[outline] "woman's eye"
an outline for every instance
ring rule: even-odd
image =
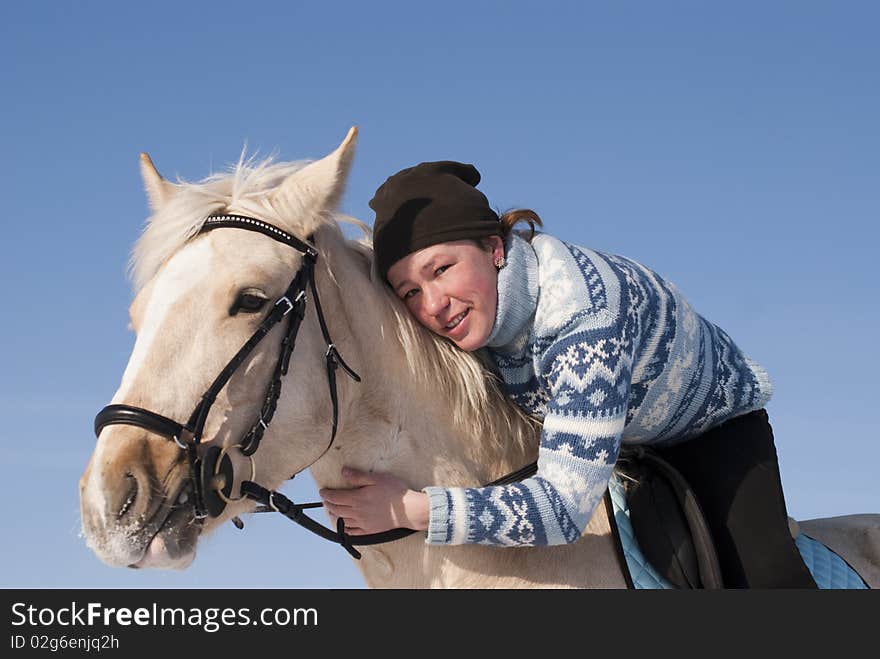
[[[438,267],[435,272],[436,275],[442,274],[442,272],[443,272],[450,267],[452,267],[449,265],[445,265]]]
[[[245,292],[240,294],[230,310],[230,315],[234,315],[239,312],[252,313],[259,311],[269,299],[262,294],[253,292]]]
[[[405,293],[404,292],[403,299],[408,299],[412,297],[418,292],[417,289],[410,289],[410,290]]]

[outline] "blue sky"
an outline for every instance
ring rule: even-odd
[[[246,521],[245,533],[223,528],[205,543],[190,570],[171,573],[112,569],[98,562],[79,537],[77,482],[93,448],[92,418],[114,393],[134,342],[126,321],[131,294],[125,263],[148,213],[136,161],[147,150],[165,176],[197,180],[236,161],[243,147],[289,160],[320,157],[336,147],[352,124],[360,127],[359,149],[341,209],[371,223],[368,199],[389,174],[423,160],[452,159],[475,163],[484,178],[480,186],[496,208],[531,207],[543,217],[548,231],[568,241],[640,260],[677,284],[700,313],[722,327],[771,374],[776,392],[768,407],[776,438],[789,511],[800,519],[880,510],[876,466],[880,461],[875,400],[880,360],[875,257],[880,200],[880,45],[876,34],[880,10],[871,2],[603,2],[187,3],[31,2],[0,7],[1,179],[4,203],[1,274],[10,295],[0,328],[4,367],[0,376],[4,541],[0,546],[0,586],[244,586],[361,587],[360,575],[343,551],[269,515]],[[284,490],[294,498],[315,500],[307,477]]]

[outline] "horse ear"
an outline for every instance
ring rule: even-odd
[[[274,200],[300,206],[322,210],[335,208],[343,193],[354,155],[358,130],[356,126],[351,128],[342,143],[331,153],[325,157],[309,164],[286,179],[280,186],[274,196]]]
[[[143,180],[150,206],[153,211],[158,211],[173,195],[175,191],[174,185],[163,178],[156,169],[150,157],[147,153],[143,152],[140,155],[140,167]]]

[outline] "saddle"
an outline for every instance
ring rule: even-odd
[[[668,446],[622,446],[616,470],[625,483],[626,502],[633,534],[644,556],[657,572],[677,588],[817,588],[817,583],[789,526],[772,429],[765,410],[758,410],[728,420],[706,432],[697,439]]]
[[[714,540],[695,493],[679,471],[648,447],[622,447],[617,463],[618,471],[624,482],[632,529],[640,549],[650,564],[674,586],[684,589],[716,589],[725,587]]]

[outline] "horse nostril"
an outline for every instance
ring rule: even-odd
[[[138,486],[137,479],[130,473],[126,473],[125,477],[126,485],[127,483],[126,495],[120,508],[116,517],[122,519],[134,503],[136,499],[138,491]]]

